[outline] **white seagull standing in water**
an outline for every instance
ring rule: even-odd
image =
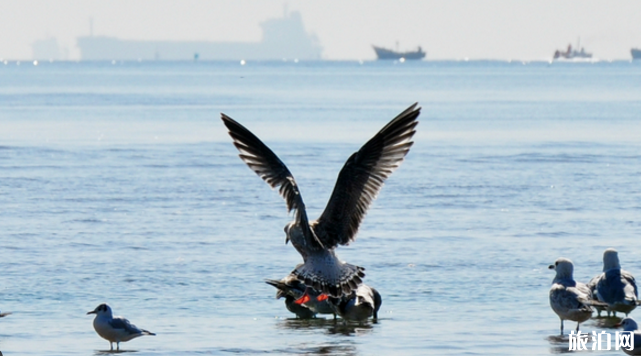
[[[236,147],[240,152],[240,157],[249,167],[273,188],[279,188],[279,193],[285,200],[289,211],[294,210],[294,220],[285,226],[286,242],[290,241],[303,258],[304,263],[297,266],[291,273],[307,286],[323,294],[338,298],[344,295],[350,295],[362,282],[364,268],[340,261],[333,250],[339,245],[346,245],[354,240],[361,221],[389,175],[401,164],[413,143],[412,139],[420,112],[416,102],[396,117],[384,127],[358,151],[350,156],[339,173],[333,192],[324,211],[318,219],[310,222],[307,216],[305,205],[293,176],[285,165],[269,148],[247,129],[226,115],[221,114],[224,123],[228,129]]]
[[[92,311],[91,311],[86,314],[96,314],[93,323],[94,328],[98,335],[110,342],[111,349],[113,352],[113,342],[117,342],[117,350],[119,350],[119,343],[128,341],[135,338],[145,335],[157,335],[144,329],[141,329],[132,324],[126,319],[120,316],[113,317],[112,310],[108,305],[103,303],[98,306]]]
[[[619,262],[618,253],[614,248],[609,248],[604,251],[603,258],[603,272],[592,279],[588,285],[592,290],[593,294],[593,298],[608,304],[607,308],[597,307],[599,316],[602,309],[607,309],[608,317],[611,311],[616,318],[616,311],[624,313],[627,315],[638,306],[638,292],[635,280],[632,274],[622,269]]]
[[[584,283],[576,282],[573,278],[573,265],[572,261],[566,258],[558,258],[554,265],[550,265],[548,269],[554,269],[556,273],[549,295],[550,305],[553,310],[559,317],[561,321],[561,335],[563,335],[563,321],[568,320],[577,321],[577,326],[576,330],[578,333],[580,323],[586,321],[591,317],[593,310],[592,305],[606,305],[592,299],[590,290]]]

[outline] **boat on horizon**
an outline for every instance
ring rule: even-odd
[[[553,57],[554,60],[561,60],[566,59],[564,60],[585,59],[592,59],[592,53],[585,52],[585,48],[580,46],[580,39],[577,43],[577,49],[573,48],[571,44],[568,44],[566,51],[556,50]]]
[[[630,50],[632,57],[633,60],[637,60],[641,59],[641,49],[637,48],[633,48]]]
[[[372,45],[373,48],[376,53],[378,60],[399,60],[403,59],[406,60],[420,60],[425,58],[426,54],[419,45],[416,51],[411,51],[401,52],[388,49]]]

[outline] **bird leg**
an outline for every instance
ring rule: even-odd
[[[563,319],[561,319],[560,331],[560,335],[563,336]]]
[[[323,293],[321,294],[316,298],[318,302],[319,301],[323,301],[328,299],[330,297],[326,294]]]
[[[308,286],[305,290],[305,291],[302,296],[298,299],[293,302],[300,305],[301,305],[310,301],[311,299],[308,292],[309,288]]]

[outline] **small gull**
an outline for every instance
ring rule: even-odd
[[[377,290],[362,283],[349,297],[345,296],[341,299],[329,298],[337,314],[341,316],[345,321],[352,321],[361,322],[366,320],[371,317],[376,321],[378,317],[378,311],[382,303],[382,298]]]
[[[141,329],[132,324],[126,319],[120,316],[113,317],[111,308],[106,304],[103,303],[98,306],[92,311],[91,311],[86,314],[96,314],[93,323],[95,331],[103,338],[110,342],[111,349],[113,352],[113,342],[117,342],[117,350],[119,350],[119,343],[128,341],[135,338],[145,335],[156,335],[156,334],[143,329]]]
[[[358,228],[369,207],[388,177],[401,164],[413,143],[412,139],[420,112],[416,102],[386,125],[358,151],[350,156],[339,173],[334,189],[325,210],[317,220],[309,222],[307,215],[305,205],[293,176],[283,162],[265,144],[246,128],[226,115],[221,113],[221,118],[228,129],[242,160],[272,188],[279,188],[279,192],[286,202],[288,211],[294,210],[294,220],[285,227],[286,243],[290,240],[305,262],[296,266],[292,273],[307,286],[323,294],[338,298],[344,295],[350,295],[362,282],[364,268],[341,261],[336,255],[334,250],[339,245],[346,245],[355,239]]]
[[[285,298],[286,309],[295,314],[302,319],[314,318],[316,314],[331,314],[336,315],[332,306],[328,300],[318,301],[318,294],[313,291],[309,291],[307,297],[303,297],[307,288],[304,284],[297,279],[292,273],[281,280],[266,279],[265,282],[273,287],[277,288],[276,299]]]
[[[604,251],[603,258],[603,272],[591,279],[588,285],[592,290],[594,299],[607,303],[607,308],[596,306],[599,316],[602,309],[606,309],[609,317],[611,311],[616,318],[616,312],[623,312],[626,316],[639,305],[638,296],[638,292],[634,277],[628,272],[621,268],[618,256],[618,252],[613,248],[609,248]]]
[[[591,300],[591,292],[587,285],[580,282],[576,282],[573,278],[573,265],[570,259],[563,258],[558,258],[553,265],[549,265],[549,269],[554,269],[556,273],[549,295],[550,304],[552,309],[559,317],[561,321],[561,335],[563,335],[563,320],[577,321],[577,326],[576,330],[578,333],[580,323],[589,319],[593,313],[592,305],[604,304],[597,301]]]
[[[623,331],[629,332],[633,332],[633,336],[634,338],[631,344],[635,346],[630,350],[629,348],[623,347],[622,348],[625,353],[629,355],[641,355],[641,332],[638,328],[637,323],[632,318],[626,317],[617,325],[623,327]]]

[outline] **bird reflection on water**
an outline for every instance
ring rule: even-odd
[[[114,354],[127,353],[133,353],[140,352],[137,350],[131,350],[127,349],[129,350],[96,350],[94,353],[95,356],[110,355]]]
[[[355,356],[359,354],[355,346],[351,345],[337,345],[329,344],[314,346],[310,346],[306,343],[303,343],[300,348],[293,348],[282,350],[277,350],[278,352],[295,354],[316,355],[336,355]]]
[[[348,323],[340,319],[326,319],[322,318],[308,319],[293,319],[285,319],[277,324],[277,328],[282,329],[297,330],[301,330],[324,329],[329,334],[339,334],[347,336],[367,334],[374,330],[373,324],[377,323],[370,320],[359,323]]]
[[[573,352],[577,351],[569,351],[569,339],[567,335],[552,335],[547,338],[551,346],[550,350],[550,354],[561,354]]]

